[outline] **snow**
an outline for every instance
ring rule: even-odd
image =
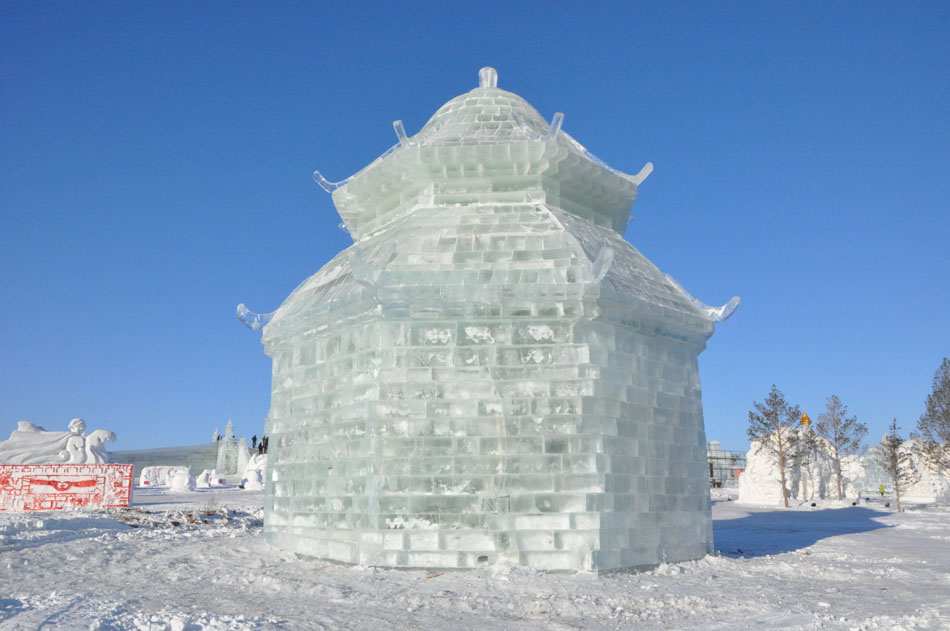
[[[464,571],[426,571],[344,566],[294,555],[269,546],[262,537],[263,492],[243,491],[232,485],[177,494],[161,488],[135,488],[132,508],[104,513],[63,512],[0,514],[0,631],[18,629],[179,631],[365,629],[513,630],[702,629],[871,630],[950,629],[950,505],[911,505],[901,514],[884,508],[881,498],[862,499],[858,507],[829,508],[833,503],[803,504],[789,510],[739,505],[729,490],[714,489],[712,510],[717,553],[698,561],[666,564],[642,574],[546,573],[505,563]]]

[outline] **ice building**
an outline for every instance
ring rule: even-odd
[[[240,304],[237,315],[252,329],[261,329],[266,352],[273,360],[272,404],[265,426],[270,440],[265,499],[265,538],[275,546],[298,553],[348,563],[409,567],[471,567],[503,560],[547,570],[614,570],[703,557],[712,547],[706,450],[697,359],[716,322],[731,314],[739,299],[717,309],[699,303],[622,238],[639,185],[653,165],[632,176],[607,166],[561,129],[562,114],[548,122],[521,97],[498,88],[496,71],[483,68],[478,87],[445,103],[416,135],[409,138],[399,120],[394,125],[399,143],[359,172],[338,184],[314,175],[328,191],[354,243],[296,288],[275,313],[257,316]]]

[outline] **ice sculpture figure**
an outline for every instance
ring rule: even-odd
[[[549,570],[614,570],[703,557],[712,546],[705,439],[697,358],[727,308],[715,314],[688,294],[622,238],[638,188],[653,165],[632,176],[608,167],[562,130],[563,115],[555,115],[550,125],[523,98],[498,88],[496,71],[484,68],[477,88],[445,103],[412,138],[396,121],[397,144],[354,176],[333,184],[317,172],[314,177],[328,192],[355,243],[295,289],[266,322],[239,310],[245,324],[262,326],[262,340],[273,361],[272,406],[265,426],[269,441],[265,502],[265,536],[273,545],[302,554],[343,562],[406,567],[472,567],[501,560]]]

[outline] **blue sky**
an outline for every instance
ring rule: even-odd
[[[350,243],[328,196],[310,178],[315,168],[334,181],[352,174],[396,142],[390,122],[401,118],[412,135],[443,102],[475,86],[478,67],[498,68],[499,86],[526,97],[546,118],[564,111],[564,129],[614,167],[632,173],[651,160],[657,169],[641,187],[626,239],[709,305],[740,295],[743,305],[718,329],[700,358],[707,437],[744,450],[748,409],[775,384],[814,418],[832,393],[869,425],[874,442],[892,418],[913,429],[941,358],[950,355],[950,216],[950,4],[936,2],[500,3],[404,3],[3,3],[0,9],[0,294],[5,314],[0,340],[0,438],[25,419],[61,430],[74,415],[119,434],[114,450],[202,442],[231,416],[239,433],[259,435],[269,406],[270,363],[256,335],[233,317],[239,301],[260,312],[272,311],[299,283]]]

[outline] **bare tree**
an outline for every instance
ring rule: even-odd
[[[747,433],[749,439],[768,455],[779,468],[784,505],[788,507],[788,492],[786,484],[786,471],[795,465],[805,454],[800,435],[796,430],[801,414],[799,406],[790,406],[786,401],[783,393],[773,384],[769,394],[763,403],[753,402],[754,409],[749,412],[749,426]]]
[[[826,410],[818,416],[816,432],[830,443],[836,471],[838,499],[843,500],[841,477],[841,457],[856,454],[860,448],[861,441],[867,433],[867,425],[859,422],[856,416],[847,417],[848,409],[835,394],[826,399]]]
[[[895,418],[890,425],[887,433],[879,447],[874,453],[874,457],[877,462],[891,479],[895,495],[897,512],[901,512],[900,495],[900,490],[914,484],[919,479],[913,461],[913,456],[910,450],[900,448],[905,440],[897,434],[899,429]]]
[[[922,454],[929,465],[944,469],[950,468],[950,359],[944,358],[934,375],[932,391],[927,397],[925,410],[918,421],[917,428],[922,440],[921,447]]]

